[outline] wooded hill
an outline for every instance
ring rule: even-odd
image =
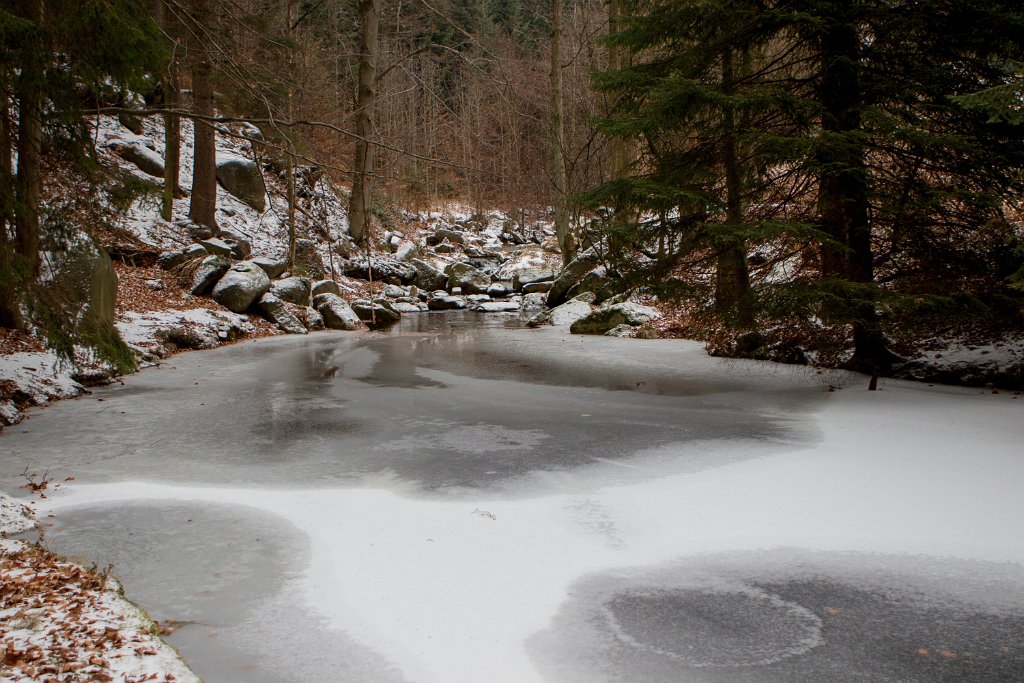
[[[133,189],[97,162],[87,120],[99,114],[164,116],[164,207],[175,194],[190,194],[191,219],[216,231],[213,125],[246,123],[261,142],[265,163],[284,170],[294,253],[297,174],[314,168],[336,187],[350,187],[350,235],[372,248],[394,205],[414,209],[452,198],[477,207],[553,217],[565,262],[584,251],[603,263],[610,288],[635,290],[682,304],[689,321],[681,331],[714,339],[719,353],[768,357],[783,344],[837,348],[836,362],[882,374],[899,364],[892,336],[916,338],[957,328],[984,329],[989,336],[1021,328],[1024,287],[1024,239],[1019,216],[1024,150],[1021,67],[1024,57],[1024,10],[1013,0],[776,0],[762,3],[745,0],[356,0],[137,0],[14,0],[0,9],[0,266],[0,325],[48,330],[68,325],[60,304],[38,280],[40,250],[69,230],[92,233]],[[193,186],[179,189],[180,118],[195,120]],[[115,344],[108,332],[86,326],[77,333],[87,344]],[[83,190],[76,198],[57,197],[56,188],[72,176]]]

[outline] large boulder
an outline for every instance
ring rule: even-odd
[[[338,283],[333,280],[326,279],[314,282],[311,287],[311,295],[315,297],[320,294],[331,293],[339,296],[342,294]]]
[[[491,276],[467,263],[461,262],[449,265],[445,270],[449,277],[445,288],[451,291],[459,287],[463,294],[486,294],[487,290],[492,283]]]
[[[308,306],[303,309],[304,322],[308,331],[316,331],[325,329],[326,325],[323,316],[314,307]]]
[[[89,341],[98,341],[117,334],[113,331],[118,281],[110,256],[85,235],[75,235],[57,244],[54,249],[47,251],[46,261],[55,284],[54,291],[60,292],[60,301],[51,302],[61,306],[70,319],[75,321],[78,331]],[[88,339],[95,334],[95,339]]]
[[[266,272],[257,265],[251,262],[240,262],[230,268],[214,287],[212,294],[213,298],[230,310],[237,313],[245,311],[265,293],[269,290],[271,282]]]
[[[230,266],[230,262],[225,257],[209,255],[202,260],[193,272],[189,293],[195,295],[205,295],[221,278]]]
[[[276,325],[283,331],[289,334],[307,334],[307,329],[297,317],[289,311],[285,303],[271,292],[267,292],[261,296],[258,302],[258,307],[263,316]]]
[[[231,245],[218,237],[212,237],[199,242],[209,254],[231,258],[233,254]]]
[[[288,266],[287,260],[279,259],[275,259],[267,257],[256,257],[250,261],[263,269],[272,280],[277,278],[287,270]]]
[[[432,294],[427,302],[428,310],[434,311],[453,310],[458,310],[466,308],[466,303],[463,298],[449,295],[445,291],[441,290]]]
[[[567,296],[570,289],[598,264],[599,259],[595,250],[591,248],[581,253],[561,270],[554,280],[548,294],[547,301],[548,307],[555,307],[565,302],[569,297]]]
[[[512,272],[512,286],[515,291],[522,291],[524,286],[534,283],[545,282],[552,282],[556,274],[552,269],[540,267],[527,267],[516,270]]]
[[[270,288],[270,292],[283,301],[294,304],[304,306],[308,304],[310,299],[310,282],[308,278],[293,276],[272,282]]]
[[[115,153],[123,159],[134,165],[148,175],[162,179],[164,175],[164,160],[158,153],[139,143],[134,143],[120,144],[113,147]]]
[[[352,309],[360,319],[371,329],[380,329],[398,323],[402,315],[385,299],[376,299],[372,301],[366,300],[358,300],[351,302]]]
[[[349,277],[366,280],[371,279],[376,282],[382,282],[399,285],[406,285],[411,284],[417,279],[418,271],[412,264],[391,260],[374,260],[368,265],[365,259],[359,258],[341,262],[338,267],[343,274]]]
[[[534,328],[543,325],[570,325],[590,314],[593,309],[591,305],[594,301],[595,297],[593,293],[584,293],[559,306],[542,312],[530,318],[526,323],[528,327]]]
[[[620,325],[640,326],[662,316],[656,309],[631,302],[624,302],[600,308],[573,323],[570,328],[570,332],[574,334],[603,334]]]
[[[303,273],[313,279],[319,279],[324,278],[327,272],[322,258],[317,247],[316,241],[308,239],[296,239],[296,270]]]
[[[439,290],[445,288],[449,277],[442,271],[421,259],[413,258],[408,263],[415,269],[417,274],[415,280],[416,284],[422,289],[429,291]]]
[[[567,293],[567,297],[571,298],[583,292],[593,292],[596,296],[596,303],[601,303],[612,299],[623,292],[625,285],[621,278],[612,277],[604,266],[597,266],[582,277]]]
[[[223,188],[231,194],[261,213],[266,209],[266,187],[260,166],[253,161],[239,157],[230,156],[218,159],[216,169],[216,178]]]
[[[313,308],[321,314],[327,328],[351,331],[363,328],[363,326],[359,318],[348,303],[335,293],[320,293],[313,297]]]
[[[520,312],[520,304],[509,301],[488,301],[472,304],[471,310],[482,312],[494,313],[505,312]]]

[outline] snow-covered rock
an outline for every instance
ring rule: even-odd
[[[240,157],[229,156],[222,158],[218,158],[216,170],[217,180],[224,189],[257,211],[261,213],[266,209],[266,187],[260,167],[253,161]]]
[[[265,293],[269,290],[271,283],[270,279],[264,270],[251,262],[241,262],[231,267],[217,283],[213,289],[212,296],[216,301],[232,311],[238,313],[245,311]]]

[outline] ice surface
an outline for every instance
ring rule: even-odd
[[[127,595],[143,604],[191,606],[190,597],[211,586],[238,603],[214,609],[223,618],[212,641],[194,624],[174,634],[191,661],[220,661],[206,680],[272,680],[285,661],[294,680],[337,680],[338,656],[356,661],[354,680],[469,681],[678,680],[681,665],[693,681],[1009,680],[1021,670],[1024,500],[1019,496],[1022,403],[1011,395],[888,381],[869,393],[863,377],[827,377],[763,363],[715,361],[690,342],[569,337],[556,330],[518,331],[497,320],[482,328],[472,316],[446,316],[452,328],[438,329],[435,316],[418,316],[398,333],[275,338],[180,357],[78,401],[67,401],[33,415],[27,431],[3,435],[2,489],[13,491],[25,466],[77,477],[35,507],[54,518],[53,537],[78,537],[99,563],[117,555],[116,572],[165,580],[125,579]],[[745,629],[751,636],[726,659],[720,646]],[[148,552],[180,567],[162,575]],[[249,679],[228,673],[248,664],[256,673]],[[320,638],[303,648],[307,632]]]

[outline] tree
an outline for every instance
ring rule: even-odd
[[[358,243],[363,243],[368,237],[372,199],[372,179],[375,157],[375,149],[370,141],[374,134],[373,125],[374,108],[376,103],[378,36],[379,21],[377,0],[359,0],[358,4],[361,24],[358,73],[358,85],[356,107],[356,139],[349,213],[350,235]]]
[[[555,212],[554,223],[559,246],[564,263],[568,263],[574,256],[575,248],[570,231],[567,202],[568,198],[565,139],[563,82],[561,49],[563,25],[562,18],[562,0],[551,0],[551,54],[550,77],[551,103],[551,157]]]
[[[213,24],[213,10],[210,0],[193,0],[190,9],[190,25],[191,41],[190,48],[193,100],[192,110],[197,117],[194,121],[194,150],[193,173],[189,218],[195,223],[208,227],[215,235],[220,233],[216,218],[217,183],[216,178],[216,129],[208,119],[215,115],[212,55],[207,45],[203,44]]]

